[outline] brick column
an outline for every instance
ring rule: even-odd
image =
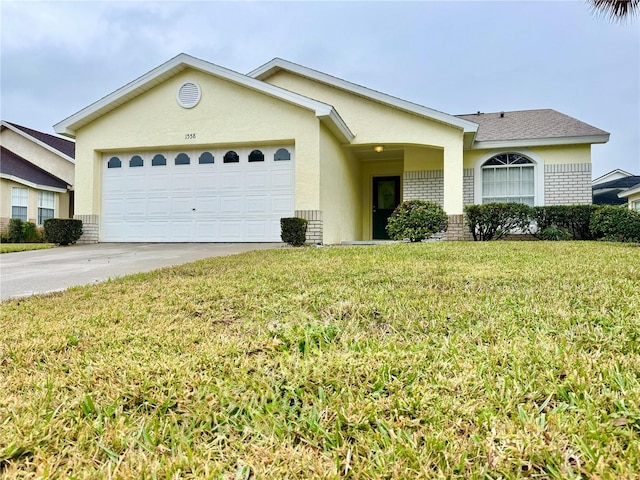
[[[306,243],[317,244],[323,244],[323,216],[321,210],[295,210],[294,217],[303,218],[308,221],[306,239]]]
[[[74,215],[74,219],[82,220],[83,224],[83,234],[77,242],[77,244],[92,244],[99,243],[99,215]]]

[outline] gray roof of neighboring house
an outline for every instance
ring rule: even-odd
[[[28,128],[11,122],[6,122],[14,127],[57,150],[71,158],[75,158],[75,143],[66,139]]]
[[[477,123],[479,127],[475,141],[494,141],[567,137],[575,137],[601,135],[608,135],[608,133],[574,118],[551,109],[513,111],[458,115],[456,117]]]
[[[13,176],[37,185],[47,186],[62,189],[66,189],[70,186],[65,181],[51,174],[11,151],[5,148],[0,146],[0,174]]]

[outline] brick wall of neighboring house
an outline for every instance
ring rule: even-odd
[[[99,219],[98,215],[74,215],[74,218],[77,219],[82,220],[83,224],[83,234],[77,242],[77,244],[91,244],[98,243],[99,239]]]
[[[443,206],[444,200],[444,179],[442,170],[426,170],[422,171],[406,171],[403,175],[403,201],[420,199],[418,200],[433,201]]]
[[[588,204],[592,203],[591,167],[591,163],[582,163],[580,164],[549,164],[545,165],[545,205],[553,205]]]
[[[295,217],[307,219],[308,221],[306,239],[307,243],[316,244],[323,244],[323,216],[321,210],[296,210],[294,214]]]

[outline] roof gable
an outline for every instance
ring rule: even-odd
[[[261,80],[265,80],[279,71],[283,70],[323,83],[352,93],[359,96],[402,110],[462,129],[466,133],[475,133],[478,127],[475,123],[432,109],[380,92],[359,85],[280,58],[274,59],[249,73],[248,76]]]
[[[56,124],[54,128],[57,133],[74,137],[77,129],[102,116],[186,69],[191,68],[260,92],[273,97],[311,111],[344,143],[352,142],[354,135],[332,106],[286,90],[239,73],[182,53],[80,111]]]
[[[56,191],[66,191],[70,186],[63,180],[53,175],[11,151],[5,148],[0,146],[0,177],[6,178],[38,188],[45,189],[50,189]]]
[[[598,177],[592,181],[592,185],[595,185],[613,180],[626,177],[634,175],[629,172],[625,171],[621,169],[615,169]]]
[[[62,158],[72,163],[75,163],[75,143],[69,140],[32,129],[10,122],[2,121],[1,126],[10,130],[58,155]]]

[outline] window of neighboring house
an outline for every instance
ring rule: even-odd
[[[290,153],[287,149],[283,148],[280,148],[275,152],[274,157],[274,161],[286,161],[290,160]]]
[[[165,166],[166,164],[166,158],[161,154],[156,154],[152,159],[152,166]]]
[[[181,153],[176,156],[175,161],[175,165],[189,165],[190,163],[190,157],[185,153]]]
[[[482,165],[482,203],[501,202],[514,202],[533,206],[535,202],[535,165],[533,161],[522,155],[515,153],[507,153],[494,156]]]
[[[640,200],[633,202],[633,208],[638,211],[640,211]]]
[[[238,154],[234,151],[229,151],[224,155],[223,159],[223,163],[237,163],[239,162],[239,158]]]
[[[27,188],[16,187],[12,187],[12,211],[11,218],[17,218],[23,221],[27,221],[28,190]]]
[[[138,155],[136,155],[132,157],[129,163],[129,166],[132,167],[142,167],[143,165],[143,159]]]
[[[213,164],[214,162],[214,156],[209,152],[204,152],[200,155],[199,160],[199,164]]]
[[[53,192],[43,191],[38,191],[38,225],[42,225],[46,219],[54,218],[55,199],[55,195]]]
[[[121,168],[121,160],[117,157],[111,157],[108,163],[107,167],[110,168]]]
[[[250,154],[248,160],[250,162],[263,162],[264,160],[264,154],[259,150],[253,150]]]

